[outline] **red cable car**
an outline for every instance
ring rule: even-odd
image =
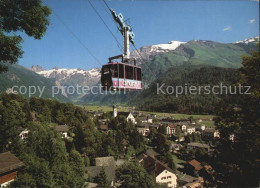
[[[112,15],[114,19],[118,24],[118,28],[122,35],[123,35],[124,49],[124,54],[112,57],[109,58],[109,63],[102,66],[101,73],[101,83],[103,87],[104,90],[141,90],[142,88],[142,71],[141,67],[136,66],[136,62],[134,58],[130,58],[129,43],[130,41],[134,46],[134,41],[133,39],[135,35],[134,34],[130,25],[127,25],[124,19],[122,14],[120,13],[117,15],[115,11],[112,10],[114,9],[110,9]],[[121,62],[114,62],[111,60],[118,59],[121,58]],[[133,59],[133,65],[129,64]]]
[[[141,90],[142,88],[142,74],[141,67],[135,66],[137,65],[132,65],[124,63],[116,62],[111,62],[102,66],[101,75],[101,82],[104,90]]]

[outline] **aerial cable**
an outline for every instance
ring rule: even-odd
[[[90,0],[87,0],[91,6],[98,16],[109,31],[117,43],[121,48],[120,50],[123,51],[123,49],[121,45],[114,34],[113,33],[108,26],[104,20],[98,12],[94,6],[91,2]]]
[[[101,66],[102,64],[96,57],[89,49],[77,36],[70,28],[71,27],[68,27],[58,15],[54,13],[55,15],[64,26],[74,37],[87,51]]]
[[[142,62],[144,63],[142,64],[145,64],[153,75],[156,81],[157,77],[156,75],[152,70],[146,63],[146,62],[138,50],[135,45],[132,44],[132,45],[137,53],[140,57]],[[104,3],[109,11],[110,11],[110,7],[108,5],[105,0],[103,0]],[[117,28],[117,26],[115,20],[111,17],[114,22]],[[110,14],[109,14],[110,16],[112,15]],[[107,10],[106,12],[108,13]]]
[[[116,28],[118,27],[117,24],[111,15],[110,11],[109,13],[110,10],[108,6],[104,0],[102,1],[106,4],[106,8],[103,3],[100,2],[100,3],[104,9],[105,11],[108,15],[108,17],[110,17],[112,21],[115,25]],[[119,30],[117,29],[117,32],[121,34]],[[108,11],[107,9],[108,7]],[[122,46],[121,47],[122,49]]]
[[[141,60],[143,63],[144,64],[146,65],[154,77],[156,81],[157,78],[159,77],[157,76],[156,75],[152,70],[149,65],[146,64],[147,61],[145,61],[141,54],[136,47],[137,46],[131,45],[133,46],[135,50],[138,54],[140,56]]]
[[[57,14],[52,10],[52,12],[58,19],[62,24],[69,32],[82,46],[89,54],[93,59],[102,66],[102,64],[98,59],[90,50],[77,36],[70,28],[61,18],[62,17],[57,16],[59,15]],[[46,6],[46,4],[45,0],[43,0],[43,2]]]

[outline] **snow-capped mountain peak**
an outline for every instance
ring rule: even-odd
[[[238,41],[234,42],[234,44],[243,43],[247,44],[251,42],[259,42],[259,36],[251,38],[244,39],[246,40]]]
[[[57,76],[58,75],[64,77],[62,78],[67,78],[77,74],[83,75],[89,77],[100,77],[100,70],[98,69],[84,70],[80,69],[76,69],[58,68],[56,67],[50,70],[46,70],[37,72],[38,74],[42,75],[47,78],[56,78]]]
[[[186,42],[176,41],[171,41],[167,44],[162,44],[152,45],[151,48],[150,52],[163,52],[172,51],[179,47],[180,45],[185,43]]]

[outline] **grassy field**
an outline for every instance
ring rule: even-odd
[[[201,118],[206,119],[208,120],[213,119],[214,116],[212,115],[197,115],[181,114],[166,113],[154,112],[150,112],[142,111],[149,114],[156,114],[157,116],[172,117],[175,119],[185,119],[191,117],[196,120]]]
[[[203,121],[198,124],[205,125],[206,127],[207,128],[215,128],[214,121]]]
[[[212,115],[197,115],[181,114],[165,113],[155,112],[139,111],[141,112],[149,114],[155,114],[159,117],[160,116],[168,117],[172,117],[175,119],[185,119],[191,117],[195,120],[201,119],[199,118],[205,119],[205,121],[203,121],[203,125],[204,124],[207,126],[214,126],[214,122],[210,120],[212,120],[214,116]],[[101,106],[89,105],[85,105],[81,107],[85,107],[88,111],[97,111],[101,110],[105,112],[113,111],[112,110],[112,106]],[[119,112],[125,112],[130,110],[132,108],[123,106],[117,106],[118,113]]]
[[[84,107],[89,111],[97,111],[101,110],[105,112],[108,112],[113,110],[112,106],[102,106],[86,105],[82,105],[82,107]],[[125,107],[117,106],[117,111],[120,112],[128,111],[128,107]]]

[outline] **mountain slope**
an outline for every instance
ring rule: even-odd
[[[36,89],[36,93],[31,95],[35,97],[40,97],[40,91],[43,91],[41,97],[44,98],[52,98],[52,87],[55,87],[56,85],[54,80],[45,78],[43,76],[39,75],[32,71],[21,66],[17,64],[13,65],[8,65],[8,72],[0,74],[0,92],[12,92],[17,93],[10,89],[14,86],[19,86],[15,88],[15,91],[19,91],[19,87],[20,87],[23,94],[26,98],[29,98],[29,92],[25,92],[25,90],[29,91],[29,87],[31,87],[31,91],[33,94],[33,88],[35,85]],[[68,102],[69,100],[61,94],[58,94],[53,98],[64,102]]]
[[[141,48],[137,51],[132,52],[132,57],[139,57],[138,61],[140,65],[143,69],[143,78],[144,84],[150,84],[157,79],[165,76],[165,72],[170,69],[173,70],[176,68],[178,74],[179,70],[181,74],[184,70],[179,68],[181,66],[191,66],[195,65],[206,66],[212,66],[226,68],[237,68],[241,67],[241,61],[242,63],[241,55],[249,55],[250,51],[256,49],[258,44],[259,38],[251,38],[244,41],[228,44],[220,43],[212,41],[196,40],[185,43],[175,41],[168,44],[163,45],[159,45],[147,46]],[[145,91],[132,92],[128,92],[127,95],[111,95],[99,94],[93,95],[89,94],[81,98],[80,102],[85,104],[86,103],[103,104],[126,103],[130,100],[137,95],[139,97],[142,99],[150,98],[148,95],[138,95],[136,94],[148,92],[144,90]],[[168,73],[169,79],[175,79],[176,74],[175,73],[171,75]],[[138,53],[140,53],[143,59],[141,60]],[[137,102],[132,104],[138,104]]]
[[[170,69],[162,76],[159,79],[152,83],[148,89],[144,90],[133,98],[130,102],[130,104],[136,106],[142,110],[152,111],[171,112],[186,113],[190,114],[194,113],[199,114],[210,113],[214,113],[214,108],[222,97],[227,97],[226,92],[228,92],[225,87],[223,87],[222,94],[217,94],[212,92],[212,87],[216,85],[221,87],[221,83],[223,86],[231,86],[237,81],[238,77],[237,73],[235,69],[227,68],[223,68],[210,66],[200,65],[182,65]],[[214,89],[214,92],[221,92],[217,89]],[[191,92],[190,87],[196,88]],[[207,86],[210,92],[207,91]]]
[[[199,65],[210,65],[219,67],[230,68],[237,68],[241,67],[242,62],[241,57],[243,55],[249,55],[251,50],[256,50],[259,38],[252,38],[254,39],[244,41],[237,43],[232,43],[228,44],[211,41],[199,40],[195,40],[179,45],[175,50],[155,55],[153,59],[141,64],[143,68],[144,76],[144,80],[149,83],[156,78],[161,76],[166,71],[170,68],[184,64]]]

